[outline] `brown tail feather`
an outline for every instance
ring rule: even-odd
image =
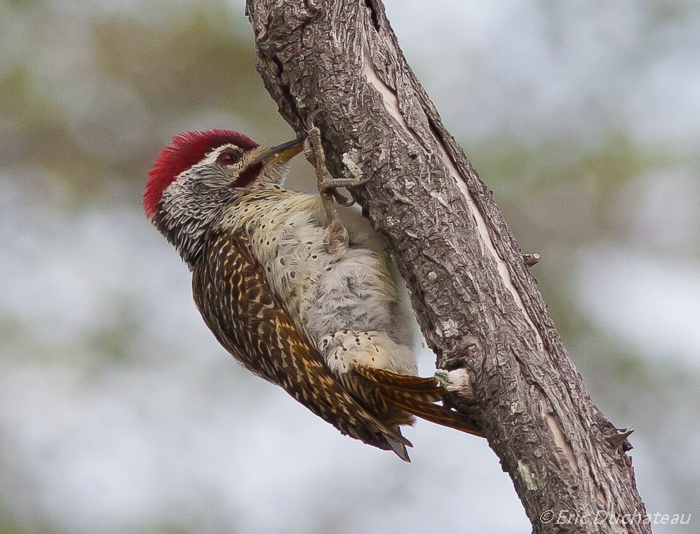
[[[392,439],[391,437],[385,436],[391,448],[399,458],[408,463],[412,462],[411,461],[406,447],[403,443],[399,443]],[[409,441],[409,446],[411,446],[410,443]]]
[[[432,422],[478,436],[483,437],[481,431],[457,412],[447,407],[433,403],[442,400],[445,392],[441,385],[433,378],[425,378],[398,374],[383,370],[362,366],[354,369],[365,378],[375,383],[388,401],[411,414]]]
[[[435,404],[411,397],[400,392],[392,391],[388,389],[382,388],[382,392],[390,402],[401,408],[411,414],[434,423],[459,430],[476,436],[483,437],[482,432],[473,424],[469,422],[457,412],[447,407]]]
[[[360,374],[369,380],[379,385],[396,390],[426,394],[435,397],[436,400],[441,399],[444,394],[444,391],[435,378],[424,378],[415,376],[398,374],[380,369],[372,368],[364,366],[358,366],[353,368]]]

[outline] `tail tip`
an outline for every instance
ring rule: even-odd
[[[396,455],[405,462],[411,463],[410,457],[409,457],[406,445],[403,444],[390,437],[385,435],[387,441]]]

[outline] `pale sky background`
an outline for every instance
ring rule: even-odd
[[[246,373],[215,342],[192,303],[189,274],[175,252],[144,218],[140,198],[152,158],[171,136],[187,129],[218,127],[239,129],[270,145],[292,137],[255,72],[251,32],[240,1],[86,1],[0,2],[0,533],[306,533],[531,532],[510,480],[484,441],[423,422],[405,432],[414,445],[411,464],[341,435],[278,389]],[[656,525],[654,533],[696,532],[700,513],[700,94],[700,3],[685,0],[605,1],[386,0],[387,14],[410,64],[498,202],[523,249],[543,255],[534,271],[553,317],[597,405],[619,427],[634,426],[632,457],[640,491],[650,513],[694,515],[689,526]],[[307,187],[312,170],[299,160],[290,185]],[[422,371],[428,374],[434,357],[425,349],[420,354]]]

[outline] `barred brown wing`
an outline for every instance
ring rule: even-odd
[[[237,360],[254,373],[280,386],[311,411],[336,427],[343,433],[383,449],[395,449],[410,444],[398,431],[383,423],[353,397],[326,366],[321,356],[298,331],[267,283],[263,269],[254,257],[244,233],[240,230],[233,233],[222,232],[210,238],[200,259],[193,269],[193,290],[196,303],[206,323],[218,340]]]

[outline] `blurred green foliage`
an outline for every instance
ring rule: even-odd
[[[100,10],[97,5],[72,6],[51,3],[17,2],[3,9],[12,12],[5,25],[22,25],[26,30],[24,41],[34,43],[10,57],[4,57],[5,68],[0,70],[0,130],[3,140],[0,149],[3,165],[27,165],[45,167],[67,183],[83,203],[104,191],[105,183],[117,180],[132,181],[135,188],[140,188],[155,154],[176,132],[175,127],[184,117],[207,113],[236,116],[260,137],[282,123],[256,72],[251,30],[244,19],[223,2],[172,5],[146,1],[143,12]],[[136,118],[123,110],[131,104],[139,107]],[[146,17],[153,10],[158,16]]]

